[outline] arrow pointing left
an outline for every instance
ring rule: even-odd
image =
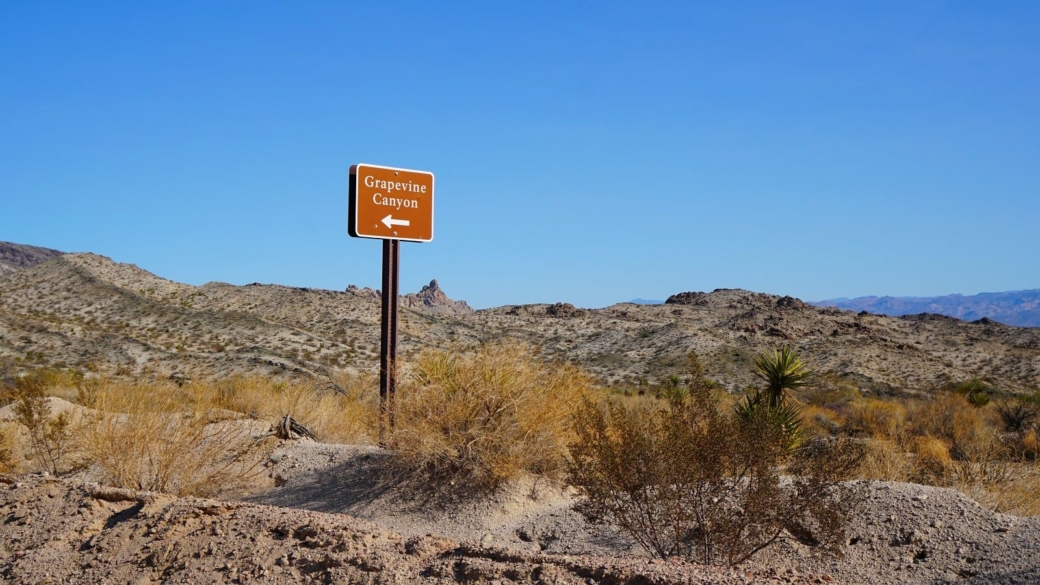
[[[380,221],[391,229],[395,226],[402,226],[406,227],[410,226],[410,220],[393,219],[392,215],[388,215]]]

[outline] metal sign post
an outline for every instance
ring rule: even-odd
[[[380,414],[379,441],[381,446],[388,447],[395,422],[396,361],[398,313],[400,241],[429,242],[433,237],[433,204],[434,178],[433,173],[365,164],[351,166],[348,218],[348,233],[353,237],[383,239],[382,264],[380,378]]]
[[[394,402],[396,387],[396,365],[398,296],[399,260],[400,240],[386,238],[383,242],[382,265],[382,298],[380,364],[380,417],[379,442],[381,446],[388,446],[388,433],[395,427]]]

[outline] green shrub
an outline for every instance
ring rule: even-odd
[[[981,380],[975,379],[959,384],[955,387],[955,391],[964,396],[967,401],[973,406],[978,408],[987,405],[990,401],[991,396],[995,390]]]
[[[779,539],[789,537],[819,544],[822,550],[837,552],[844,539],[845,522],[857,500],[851,486],[840,482],[854,471],[860,453],[848,442],[823,443],[791,453],[781,427],[759,416],[744,421],[733,413],[721,411],[706,388],[692,388],[689,399],[663,408],[645,407],[627,408],[617,403],[597,404],[586,399],[575,415],[576,441],[571,444],[570,481],[587,499],[579,508],[590,522],[610,520],[651,554],[664,558],[677,555],[702,564],[739,564]],[[791,478],[780,478],[784,465]]]

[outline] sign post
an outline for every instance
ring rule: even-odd
[[[401,241],[429,242],[433,237],[433,202],[434,182],[433,173],[363,164],[351,166],[349,199],[348,232],[352,237],[383,239],[382,263],[380,373],[380,417],[379,440],[381,446],[388,446],[389,434],[394,429],[395,417],[396,365],[399,262]]]

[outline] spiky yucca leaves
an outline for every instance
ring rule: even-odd
[[[766,383],[764,388],[753,387],[736,407],[738,418],[745,424],[771,424],[778,428],[783,435],[785,444],[788,449],[797,449],[808,439],[801,423],[801,410],[789,397],[790,391],[806,386],[812,374],[806,365],[789,346],[785,345],[779,350],[774,350],[772,354],[761,354],[755,357],[755,375]]]
[[[761,354],[755,357],[755,375],[765,382],[764,392],[769,408],[775,408],[787,401],[789,392],[807,385],[812,374],[806,365],[789,346],[783,345],[780,350],[776,350],[771,354]]]
[[[775,406],[771,406],[767,399],[759,389],[755,389],[745,395],[745,399],[736,405],[735,411],[739,419],[745,424],[769,424],[779,429],[784,438],[784,443],[787,449],[793,450],[802,446],[808,438],[806,433],[802,426],[802,416],[800,407],[793,403],[784,401]]]

